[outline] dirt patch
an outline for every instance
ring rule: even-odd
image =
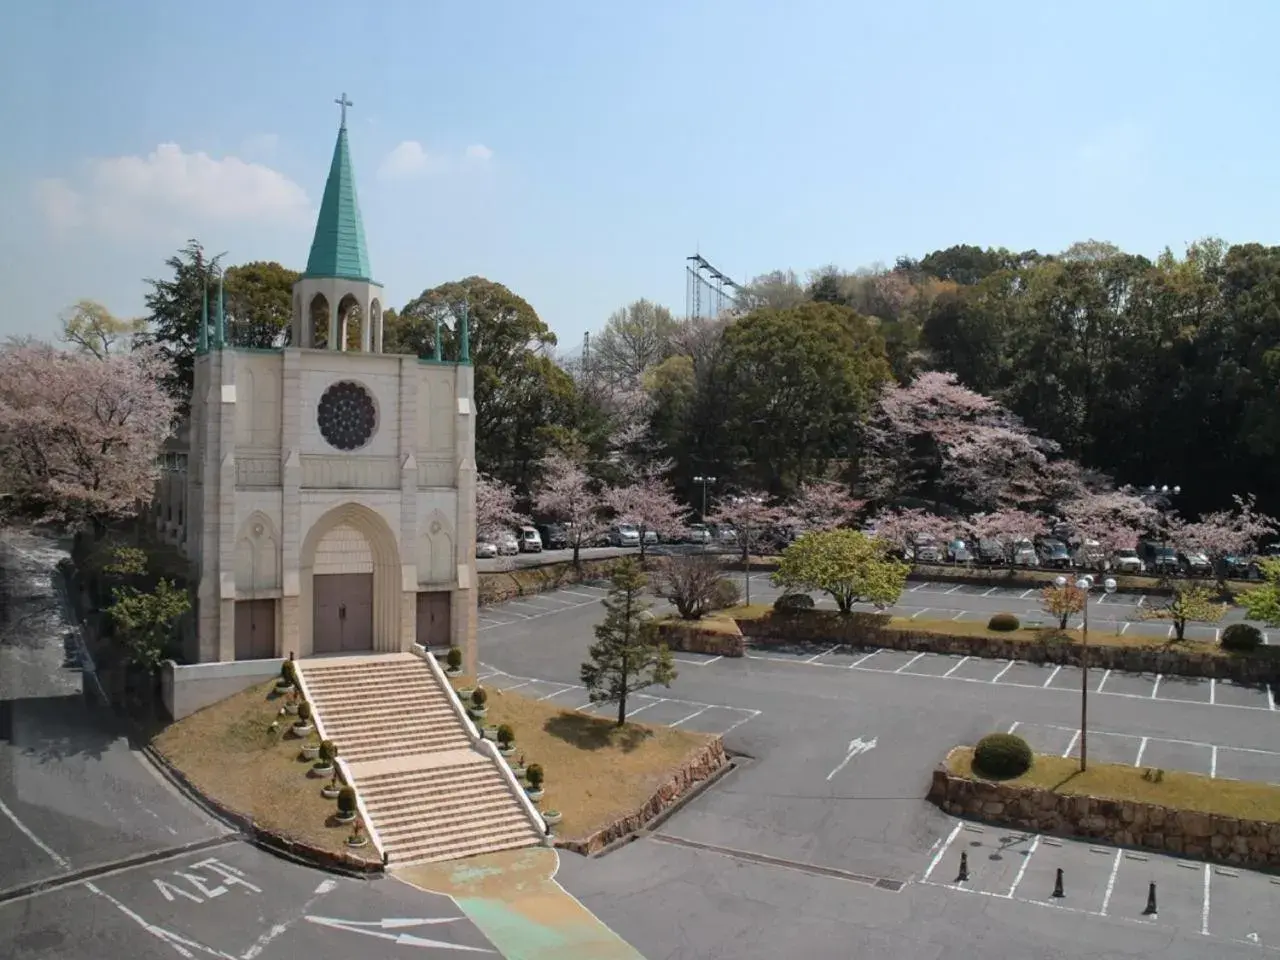
[[[513,764],[522,756],[527,764],[538,763],[545,769],[544,797],[538,804],[542,811],[557,810],[563,817],[555,832],[563,838],[583,838],[642,806],[670,779],[673,773],[715,738],[701,734],[631,722],[619,729],[611,720],[601,719],[488,687],[486,725],[510,724],[515,734],[515,752],[510,759]],[[455,689],[474,685],[465,678],[453,678]]]
[[[319,792],[325,781],[308,776],[312,763],[301,758],[302,741],[290,733],[268,730],[285,700],[274,695],[274,681],[268,681],[214,704],[169,726],[152,741],[153,748],[197,789],[219,805],[252,820],[255,827],[272,834],[334,854],[362,858],[344,844],[353,827],[335,822],[336,802],[323,798]],[[293,717],[281,717],[281,731],[289,730]]]

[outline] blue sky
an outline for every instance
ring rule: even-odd
[[[353,153],[374,272],[397,307],[429,286],[476,273],[504,283],[528,299],[569,348],[622,304],[644,295],[684,312],[684,258],[697,250],[739,281],[770,269],[868,265],[963,242],[1055,251],[1078,239],[1099,238],[1148,255],[1213,233],[1232,241],[1280,242],[1280,171],[1273,106],[1278,69],[1271,50],[1280,10],[1274,3],[1108,2],[674,2],[298,2],[191,4],[160,0],[63,0],[9,6],[1,35],[0,286],[8,296],[0,333],[53,334],[59,312],[80,297],[99,299],[120,315],[142,313],[143,277],[163,273],[163,259],[192,236],[233,262],[271,258],[302,268],[339,118],[333,98],[348,92]]]

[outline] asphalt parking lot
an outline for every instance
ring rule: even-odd
[[[1080,671],[1018,662],[832,648],[755,651],[742,660],[678,653],[678,677],[670,688],[646,691],[633,707],[635,720],[676,723],[705,706],[709,709],[681,726],[724,733],[727,748],[744,756],[742,766],[667,821],[658,833],[598,860],[565,859],[560,873],[565,886],[647,956],[775,956],[792,949],[799,930],[809,955],[969,960],[981,944],[981,956],[995,958],[1117,956],[1187,960],[1251,956],[1275,942],[1272,928],[1248,918],[1274,913],[1276,888],[1265,875],[1238,870],[1211,877],[1210,926],[1203,927],[1203,863],[1194,904],[1183,888],[1192,871],[1167,858],[1124,861],[1104,916],[1100,900],[1084,900],[1086,887],[1104,890],[1117,851],[1084,856],[1084,865],[1106,861],[1100,880],[1071,862],[1066,904],[1045,908],[1037,902],[1053,845],[1042,838],[1012,899],[952,888],[958,852],[953,846],[925,882],[924,874],[957,823],[923,800],[930,772],[952,747],[1013,726],[1040,749],[1071,753],[1079,711]],[[1265,780],[1280,780],[1272,693],[1228,684],[1091,670],[1091,758]],[[489,683],[577,708],[586,706],[576,675],[602,611],[603,588],[580,586],[482,610],[481,656]],[[1158,872],[1160,909],[1155,919],[1130,917],[1133,899],[1147,897],[1137,865]],[[993,892],[1008,893],[1012,878],[990,881]],[[993,602],[1009,610],[1017,598],[1006,593]]]
[[[958,821],[930,857],[919,882],[956,892],[1012,902],[1033,909],[1051,909],[1077,915],[1083,923],[1107,918],[1255,947],[1280,949],[1280,878],[1266,874],[983,825]],[[961,852],[966,854],[967,879],[960,880]],[[1059,869],[1062,873],[1061,896],[1056,895]]]

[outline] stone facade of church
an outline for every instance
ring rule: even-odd
[[[473,369],[465,355],[455,361],[382,354],[382,291],[369,274],[344,125],[335,150],[307,270],[295,288],[290,347],[273,350],[235,348],[224,344],[221,304],[212,314],[196,358],[190,419],[170,453],[171,471],[163,477],[155,509],[162,532],[191,560],[199,583],[189,662],[227,661],[339,653],[404,651],[416,641],[434,647],[451,644],[462,647],[468,671],[475,670],[476,593]]]

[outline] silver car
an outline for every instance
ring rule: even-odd
[[[1034,567],[1039,566],[1039,558],[1031,540],[1021,539],[1010,544],[1008,558],[1010,563],[1015,566]]]
[[[618,524],[609,529],[608,538],[610,545],[617,547],[640,547],[640,535],[638,530],[633,524]]]

